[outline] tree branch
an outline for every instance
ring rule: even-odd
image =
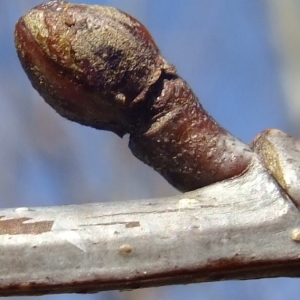
[[[1,211],[0,230],[1,247],[0,266],[1,279],[0,284],[0,296],[29,295],[70,292],[86,293],[105,290],[124,289],[196,282],[286,276],[300,276],[300,222],[299,211],[290,199],[286,196],[257,159],[252,164],[250,170],[240,177],[215,184],[196,191],[169,198],[112,203],[76,205],[56,207],[7,209]]]
[[[64,117],[99,129],[111,130],[119,135],[130,134],[130,147],[135,155],[158,171],[170,182],[184,192],[211,184],[207,187],[171,198],[100,204],[94,204],[41,208],[19,208],[0,211],[0,295],[31,295],[70,292],[84,293],[115,289],[130,289],[171,284],[182,284],[194,282],[286,276],[300,276],[300,243],[299,189],[300,143],[277,131],[267,131],[254,141],[251,149],[232,136],[212,119],[202,107],[185,81],[175,74],[175,69],[162,58],[157,47],[146,29],[136,20],[113,8],[71,4],[64,1],[50,1],[33,9],[18,21],[15,32],[15,38],[18,55],[33,85],[49,103]],[[121,36],[114,38],[117,31]]]

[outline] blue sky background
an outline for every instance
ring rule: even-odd
[[[61,204],[148,198],[174,195],[178,192],[168,185],[159,175],[132,156],[127,146],[127,138],[121,139],[109,132],[102,132],[67,121],[58,116],[38,95],[32,88],[18,61],[14,48],[13,39],[14,24],[21,15],[41,1],[26,0],[0,1],[0,187],[0,196],[2,207],[57,205]],[[166,59],[176,65],[179,74],[188,81],[206,109],[227,129],[246,142],[251,141],[257,133],[267,128],[273,127],[299,136],[299,128],[294,128],[288,117],[281,80],[280,57],[272,34],[266,2],[255,0],[210,1],[200,0],[141,0],[89,1],[85,2],[114,6],[131,14],[142,22],[150,30]],[[264,299],[299,299],[300,287],[297,279],[268,279],[252,281],[236,281],[156,288],[133,292],[107,292],[94,295],[61,295],[42,297],[49,299],[134,299],[241,299],[245,300]]]

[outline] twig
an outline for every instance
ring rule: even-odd
[[[76,205],[56,207],[7,209],[1,211],[0,232],[1,246],[0,267],[0,295],[31,295],[68,292],[87,293],[106,290],[125,289],[196,282],[286,276],[300,276],[300,222],[299,211],[261,165],[259,161],[255,161],[248,172],[242,177],[218,183],[196,191],[170,198],[113,203]]]
[[[130,133],[130,147],[134,154],[153,167],[183,192],[216,182],[210,186],[172,198],[60,207],[10,209],[1,211],[0,228],[1,250],[0,263],[0,295],[31,295],[70,292],[86,293],[114,289],[124,289],[196,282],[286,276],[300,276],[300,217],[298,209],[300,205],[299,172],[300,142],[276,130],[269,130],[259,136],[251,145],[254,151],[230,135],[213,120],[200,105],[187,85],[163,59],[151,37],[138,21],[114,9],[83,5],[75,5],[62,1],[51,1],[35,8],[18,21],[15,33],[16,46],[23,66],[33,84],[51,105],[65,117],[83,124],[112,131],[120,135]],[[131,57],[132,51],[117,48],[135,43],[144,50],[133,49],[146,65]],[[116,33],[115,25],[119,25],[129,39],[124,42],[106,32]],[[121,70],[115,71],[116,59],[124,60]],[[101,27],[102,17],[114,26]],[[93,32],[91,43],[86,44],[87,34]],[[101,29],[108,40],[98,39]],[[112,69],[117,78],[113,80],[109,76]],[[136,65],[128,68],[127,58]],[[101,51],[94,52],[96,40]],[[100,53],[105,64],[98,64]],[[103,65],[109,67],[104,73]]]

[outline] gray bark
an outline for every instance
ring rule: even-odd
[[[294,277],[300,275],[300,216],[297,208],[263,166],[258,156],[243,176],[218,183],[196,191],[169,198],[112,203],[103,203],[54,207],[5,209],[1,211],[0,228],[0,295],[31,295],[53,293],[78,292],[82,293],[117,289],[132,289],[142,287],[210,281],[286,276]]]

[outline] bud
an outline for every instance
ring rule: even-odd
[[[51,1],[33,8],[17,22],[15,32],[15,42],[19,58],[34,87],[48,103],[62,116],[74,121],[100,129],[110,130],[122,136],[134,126],[134,104],[143,101],[145,94],[150,86],[158,80],[162,71],[173,72],[172,66],[168,65],[161,56],[157,47],[147,29],[132,17],[114,8],[105,6],[72,4],[65,1]]]
[[[18,21],[15,32],[15,39],[17,51],[22,64],[33,85],[50,105],[63,116],[71,120],[100,129],[110,130],[122,136],[126,133],[130,134],[129,146],[135,156],[158,171],[174,186],[182,191],[188,191],[243,174],[248,168],[254,155],[251,149],[226,131],[205,111],[186,82],[175,74],[175,68],[163,59],[149,32],[135,19],[114,8],[101,6],[71,4],[64,1],[51,1],[35,8]]]

